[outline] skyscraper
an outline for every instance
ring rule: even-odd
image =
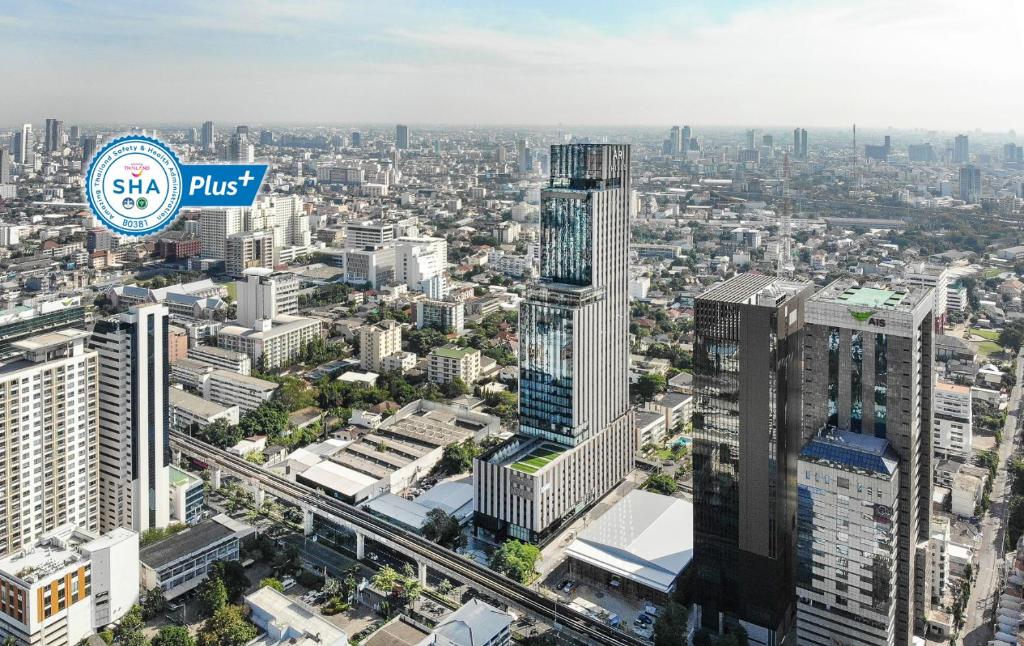
[[[23,124],[20,131],[15,133],[13,150],[15,159],[18,164],[31,165],[33,162],[33,150],[34,142],[32,128],[32,124]]]
[[[45,122],[45,152],[53,152],[59,150],[63,143],[64,128],[63,127],[63,121],[53,118],[48,118]]]
[[[396,126],[396,148],[402,150],[409,148],[409,128],[405,125],[400,124]]]
[[[685,124],[682,128],[681,135],[682,141],[681,139],[682,152],[686,153],[685,152],[694,148],[692,144],[691,137],[691,127]]]
[[[800,158],[806,160],[808,157],[808,150],[807,133],[806,129],[800,129]]]
[[[100,481],[100,518],[103,531],[124,527],[140,532],[153,528],[164,528],[169,521],[168,465],[169,461],[167,380],[169,365],[166,357],[168,314],[166,306],[155,304],[132,306],[130,311],[96,322],[90,346],[99,353]]]
[[[12,161],[10,153],[5,149],[0,149],[0,184],[5,184],[11,182],[12,170]]]
[[[826,435],[838,433],[842,444],[873,456],[871,464],[838,458],[832,460],[843,471],[871,465],[864,477],[886,480],[899,489],[897,497],[887,498],[887,484],[874,488],[878,533],[894,537],[895,578],[890,576],[883,560],[864,571],[852,552],[857,546],[842,537],[854,535],[837,526],[833,542],[812,548],[827,552],[831,570],[826,578],[864,590],[879,604],[871,613],[885,614],[884,604],[895,586],[895,618],[893,642],[896,646],[912,645],[915,621],[924,616],[929,599],[928,552],[932,489],[932,405],[934,385],[934,298],[931,288],[893,288],[860,286],[851,280],[838,280],[808,300],[805,313],[802,406],[802,436],[806,442],[818,438],[826,444],[836,443]],[[830,588],[826,579],[809,577],[803,569],[797,625],[803,642],[805,632],[829,635],[844,625],[872,618],[851,607],[844,607],[850,594],[844,589]],[[801,514],[822,514],[821,499],[812,489],[820,485],[801,472]],[[886,447],[869,439],[885,440],[897,458],[895,465],[882,469],[876,461],[888,460]],[[897,530],[891,533],[884,517],[890,511]],[[865,440],[842,438],[843,432],[866,436]],[[855,495],[835,491],[852,499]]]
[[[82,159],[83,171],[88,171],[88,166],[96,152],[98,144],[98,137],[94,135],[84,137],[82,145]]]
[[[254,146],[250,141],[248,133],[237,133],[230,136],[227,148],[227,160],[233,163],[252,163],[254,160]],[[245,126],[239,126],[240,129]]]
[[[80,330],[62,330],[50,332],[15,342],[12,347],[19,355],[4,364],[0,376],[0,402],[8,417],[0,432],[0,444],[5,456],[0,465],[0,554],[8,554],[34,542],[40,535],[67,523],[95,532],[99,529],[98,479],[99,471],[98,354],[85,348],[87,333]]]
[[[683,141],[680,126],[672,126],[670,133],[670,154],[677,154],[683,151]]]
[[[205,121],[202,127],[201,136],[201,145],[204,151],[208,152],[213,150],[215,145],[215,129],[213,121]]]
[[[351,135],[351,145],[354,147],[360,147],[362,144],[362,135],[359,131],[354,131]]]
[[[500,538],[507,536],[543,543],[562,525],[604,495],[630,471],[637,443],[629,412],[628,291],[628,252],[630,197],[630,149],[628,145],[572,144],[552,146],[550,182],[541,192],[540,278],[520,307],[520,423],[518,435],[481,456],[474,464],[476,528]]]
[[[753,274],[742,274],[700,295],[695,302],[693,448],[694,480],[694,547],[695,587],[702,625],[712,630],[738,620],[758,629],[758,641],[770,644],[788,643],[795,622],[792,572],[795,548],[796,470],[800,439],[799,401],[801,348],[800,335],[804,320],[804,303],[814,290],[812,284]]]
[[[969,156],[969,140],[967,135],[957,135],[954,140],[954,144],[952,162],[955,164],[966,164],[970,161]]]
[[[964,166],[959,169],[959,196],[961,200],[969,204],[978,203],[980,200],[982,187],[981,172],[980,168],[971,164]]]

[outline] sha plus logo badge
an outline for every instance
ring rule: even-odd
[[[183,175],[181,165],[173,151],[160,141],[148,137],[129,136],[113,140],[95,155],[86,176],[87,199],[93,212],[103,225],[121,235],[142,236],[154,233],[168,226],[178,214],[182,201]]]

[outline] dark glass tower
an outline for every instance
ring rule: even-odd
[[[752,641],[770,644],[790,644],[795,614],[792,570],[795,546],[796,470],[800,441],[799,411],[801,334],[804,301],[814,292],[812,284],[785,281],[769,276],[742,274],[704,293],[695,302],[694,387],[694,511],[696,592],[702,625],[714,631],[735,620],[746,622]]]

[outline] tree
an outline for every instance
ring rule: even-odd
[[[265,435],[271,438],[276,438],[284,434],[288,427],[288,415],[277,401],[260,403],[260,406],[246,414],[240,421],[238,428],[243,436]]]
[[[395,584],[399,581],[400,577],[399,573],[390,566],[385,565],[374,576],[372,580],[373,587],[386,594],[391,594]]]
[[[135,603],[122,618],[115,630],[114,637],[117,642],[124,646],[142,646],[147,642],[142,632],[144,625],[141,606]]]
[[[469,393],[470,389],[466,383],[460,378],[456,377],[443,384],[442,388],[442,392],[446,398],[453,399]]]
[[[151,642],[152,646],[195,646],[195,640],[191,635],[186,627],[174,625],[168,625],[162,627]]]
[[[206,620],[198,633],[198,646],[243,646],[256,637],[257,629],[245,619],[241,606],[224,606],[215,612],[213,616]]]
[[[654,373],[648,373],[641,376],[634,388],[637,396],[642,400],[646,402],[651,400],[658,394],[662,393],[666,390],[667,384],[665,377],[662,375]]]
[[[228,601],[232,603],[238,602],[246,591],[250,586],[251,582],[246,574],[245,569],[238,560],[223,560],[214,562],[211,566],[209,576],[218,578],[223,581],[228,595]]]
[[[999,334],[998,340],[998,344],[1010,352],[1016,352],[1024,342],[1024,321],[1015,321],[1007,323]]]
[[[442,456],[436,467],[437,472],[444,474],[455,475],[469,471],[472,467],[473,461],[481,452],[479,445],[471,438],[460,443],[456,443],[446,446],[443,451]]]
[[[228,593],[227,588],[224,582],[221,578],[214,576],[209,576],[200,586],[198,595],[205,613],[210,616],[212,616],[227,605],[228,601]]]
[[[289,376],[283,378],[281,385],[275,393],[274,398],[285,410],[291,412],[313,406],[316,402],[318,394],[316,388],[310,386],[305,380],[298,377]]]
[[[661,473],[655,473],[650,476],[644,484],[643,488],[649,491],[666,495],[671,495],[677,491],[677,482],[671,477]]]
[[[448,341],[447,337],[441,332],[432,328],[424,328],[417,330],[409,330],[403,333],[403,342],[406,350],[421,356],[427,355],[435,348],[445,345]]]
[[[454,550],[465,545],[466,539],[457,518],[441,509],[436,508],[429,511],[426,516],[427,520],[423,527],[423,533],[426,538],[446,548]]]
[[[285,591],[282,582],[276,578],[271,577],[267,577],[260,580],[259,588],[268,587],[282,593]]]
[[[163,592],[158,586],[145,591],[141,600],[142,613],[144,620],[152,619],[165,611],[168,604]]]
[[[687,609],[679,603],[673,601],[666,605],[661,614],[655,622],[653,638],[656,646],[684,646],[687,642]]]
[[[490,563],[491,569],[503,574],[521,583],[528,583],[533,577],[535,573],[535,563],[540,554],[540,549],[536,546],[513,539],[505,541],[493,554]]]
[[[518,413],[518,400],[515,394],[508,391],[500,391],[489,396],[486,400],[486,412],[497,416],[506,422],[513,421]]]
[[[242,439],[243,434],[239,427],[231,425],[224,419],[219,419],[199,429],[198,424],[194,424],[190,427],[189,434],[201,440],[220,448],[227,448],[235,444]]]

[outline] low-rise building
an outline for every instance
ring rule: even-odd
[[[265,586],[245,597],[245,604],[250,610],[250,620],[263,632],[255,641],[250,642],[251,646],[347,646],[348,640],[345,632],[307,606],[270,587]]]
[[[254,533],[252,527],[231,518],[224,513],[212,518],[146,547],[139,551],[137,560],[140,566],[139,581],[146,589],[159,588],[167,599],[172,600],[197,587],[207,576],[208,570],[214,562],[222,560],[238,560],[241,540]]]
[[[478,598],[473,598],[438,624],[428,636],[416,646],[507,646],[512,643],[511,626],[515,618],[509,613],[494,607]]]
[[[197,476],[171,465],[169,471],[170,514],[172,519],[176,522],[194,525],[202,521],[205,505],[205,486],[203,480]]]
[[[431,382],[441,384],[448,383],[459,378],[464,384],[471,385],[476,382],[480,376],[481,351],[470,347],[462,348],[454,346],[445,346],[434,349],[429,355],[428,372],[428,378]]]
[[[227,406],[236,404],[241,415],[256,409],[264,402],[269,401],[278,387],[276,383],[250,376],[223,370],[213,370],[206,378],[202,385],[203,398]]]
[[[229,325],[222,327],[217,336],[218,347],[243,353],[249,356],[253,366],[266,370],[288,365],[296,359],[308,343],[323,336],[323,326],[321,320],[287,315],[280,315],[271,320],[258,320],[251,329],[240,325]]]
[[[222,419],[232,426],[239,423],[239,407],[235,405],[225,406],[192,394],[181,389],[172,387],[168,389],[169,411],[169,420],[172,430],[186,431],[195,425],[199,428],[203,428],[216,421]]]
[[[99,629],[120,619],[140,599],[136,566],[139,556],[139,539],[137,533],[118,527],[102,537],[66,524],[40,536],[33,549],[20,550],[0,560],[0,633],[9,636],[19,645],[50,646],[77,644]]]
[[[243,353],[208,345],[198,345],[189,349],[187,353],[188,358],[211,366],[245,375],[250,375],[252,363],[249,356]]]
[[[416,306],[417,310],[416,324],[417,330],[427,327],[436,329],[446,333],[452,333],[463,334],[465,327],[465,311],[463,302],[454,302],[428,299],[417,302]]]

